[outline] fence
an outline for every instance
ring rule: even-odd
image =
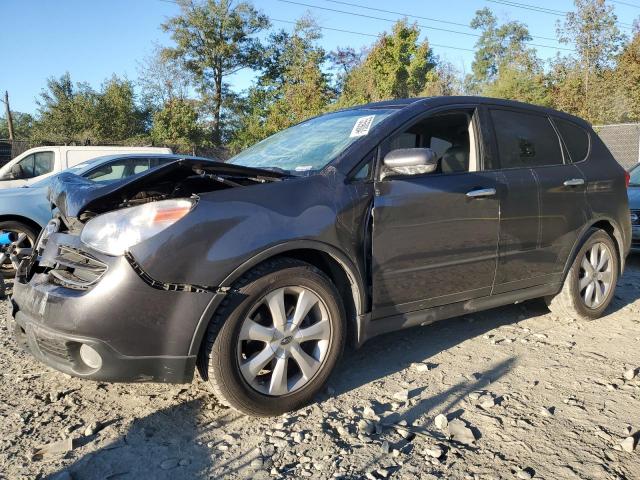
[[[617,124],[598,126],[593,126],[595,130],[620,164],[627,169],[640,162],[640,124],[633,124]]]

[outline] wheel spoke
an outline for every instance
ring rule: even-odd
[[[593,245],[589,252],[589,258],[591,265],[594,270],[596,269],[598,263],[599,245]]]
[[[585,255],[585,256],[581,264],[582,269],[584,270],[588,277],[590,275],[594,272],[594,269],[589,259],[589,255]]]
[[[315,373],[319,367],[320,363],[309,355],[298,345],[291,345],[291,354],[293,359],[298,365],[305,380],[309,380]]]
[[[580,292],[583,290],[592,282],[591,277],[585,275],[581,280],[580,278],[579,287]]]
[[[276,362],[273,370],[271,375],[271,379],[269,387],[269,395],[282,395],[288,393],[287,374],[287,370],[288,360],[285,356],[284,358],[278,358]]]
[[[598,271],[603,271],[605,266],[606,266],[609,261],[609,254],[605,246],[601,244],[599,244],[599,260],[596,269]]]
[[[302,290],[298,296],[297,304],[295,310],[292,322],[292,328],[298,327],[313,307],[317,304],[319,300],[317,296],[310,291],[305,289],[306,290]]]
[[[595,307],[599,306],[602,302],[604,295],[603,289],[600,282],[595,280],[594,284],[595,296]]]
[[[330,323],[328,319],[324,319],[304,329],[300,329],[296,337],[299,343],[315,340],[328,340],[330,336]]]
[[[594,283],[592,280],[586,288],[584,296],[585,302],[588,307],[591,307],[593,304],[594,286]]]
[[[246,378],[253,380],[265,366],[274,356],[272,349],[267,345],[265,348],[242,364],[241,364],[240,368]]]
[[[272,340],[275,329],[261,325],[252,320],[247,318],[243,324],[240,334],[239,339],[242,340],[252,340],[259,341],[267,343]]]
[[[287,321],[286,312],[284,302],[284,289],[279,289],[273,292],[272,292],[265,297],[266,302],[271,314],[274,326],[278,331],[284,332]]]
[[[611,271],[603,271],[605,272],[601,272],[601,280],[607,287],[611,284],[613,276]]]

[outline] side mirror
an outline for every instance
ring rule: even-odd
[[[397,149],[390,152],[386,155],[383,161],[387,171],[385,176],[396,174],[411,175],[432,173],[438,168],[438,160],[437,155],[431,148],[408,148],[406,149]]]

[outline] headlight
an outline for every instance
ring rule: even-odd
[[[157,234],[172,225],[183,217],[193,208],[195,201],[188,199],[177,199],[152,202],[143,205],[114,211],[95,217],[86,224],[81,233],[81,241],[87,245],[106,254],[115,256],[122,255],[131,247]]]

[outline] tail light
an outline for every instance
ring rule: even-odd
[[[630,181],[631,177],[629,172],[627,171],[625,171],[625,179],[626,187],[628,188],[630,184]]]

